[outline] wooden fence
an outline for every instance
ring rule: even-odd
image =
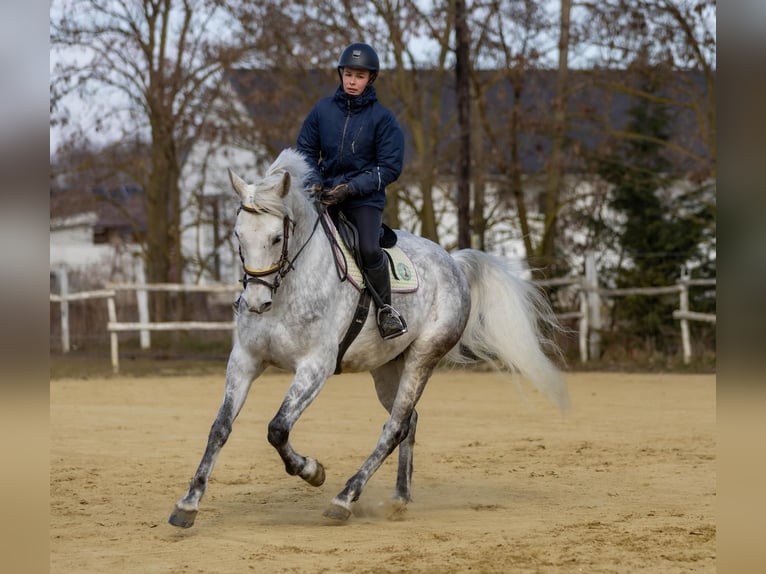
[[[149,318],[148,299],[147,292],[193,292],[216,293],[235,293],[241,291],[242,285],[211,285],[161,284],[110,284],[106,286],[113,291],[134,291],[137,295],[139,314],[139,322],[119,322],[117,318],[117,310],[114,296],[107,299],[109,320],[106,328],[110,333],[111,358],[113,370],[116,375],[119,371],[119,349],[118,332],[137,331],[141,333],[141,348],[146,349],[150,348],[150,331],[202,330],[230,330],[234,336],[235,321],[201,321],[151,322]]]
[[[684,363],[689,364],[692,356],[689,326],[689,321],[701,321],[716,324],[716,315],[689,311],[689,288],[695,286],[716,287],[716,279],[692,279],[682,277],[678,284],[666,287],[609,289],[597,289],[596,291],[600,296],[612,297],[632,295],[657,296],[658,295],[679,293],[679,309],[672,312],[673,318],[680,321],[683,356]]]
[[[69,303],[71,302],[98,299],[104,299],[114,298],[116,293],[112,290],[105,289],[99,290],[86,291],[75,293],[69,293],[62,289],[62,294],[50,294],[49,299],[51,303],[60,303],[61,342],[62,352],[67,353],[71,350],[70,341],[69,314]]]
[[[119,333],[130,331],[139,332],[141,349],[149,349],[151,345],[150,331],[205,330],[230,330],[235,337],[235,321],[205,321],[151,322],[149,316],[147,292],[180,292],[237,293],[241,291],[241,285],[134,284],[126,283],[107,283],[104,289],[68,294],[66,278],[60,282],[62,293],[50,295],[50,302],[61,304],[61,322],[62,352],[70,352],[69,331],[69,302],[93,299],[106,299],[108,315],[107,330],[110,336],[111,360],[114,373],[119,373]],[[577,319],[580,362],[586,363],[589,357],[599,356],[602,297],[611,298],[630,295],[657,296],[677,293],[679,297],[679,308],[673,312],[673,318],[680,322],[681,337],[684,363],[688,364],[692,357],[689,321],[700,321],[716,324],[716,315],[690,311],[689,306],[689,288],[694,287],[716,287],[716,279],[692,279],[684,273],[678,284],[664,287],[608,289],[598,287],[595,271],[586,264],[586,275],[538,281],[538,285],[545,288],[558,287],[571,287],[576,290],[579,302],[579,310],[555,315],[560,321]],[[136,292],[139,322],[123,322],[118,320],[116,300],[117,292]]]

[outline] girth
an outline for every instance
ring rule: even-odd
[[[371,298],[370,292],[367,288],[360,291],[360,297],[354,315],[345,335],[339,345],[336,363],[335,374],[339,374],[342,372],[341,363],[346,351],[361,331],[369,313]]]

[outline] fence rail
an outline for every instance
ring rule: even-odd
[[[148,300],[146,296],[147,292],[163,292],[234,293],[241,291],[241,285],[200,285],[165,283],[149,284],[107,283],[107,287],[114,291],[132,291],[136,293],[138,304],[139,322],[118,322],[115,296],[108,298],[108,318],[107,329],[110,334],[110,343],[112,368],[115,374],[119,374],[119,332],[134,331],[140,332],[141,349],[148,349],[150,345],[150,331],[206,330],[229,330],[235,336],[235,321],[195,321],[153,322],[149,320]]]
[[[56,294],[50,294],[50,301],[53,302],[65,303],[70,302],[88,300],[96,298],[103,298],[112,297],[116,294],[114,290],[106,289],[101,290],[83,291],[83,292],[64,294],[60,295]]]
[[[675,310],[673,313],[673,318],[680,320],[690,320],[694,321],[707,322],[715,324],[716,322],[716,315],[712,314],[708,314],[696,312]]]
[[[627,288],[607,289],[603,288],[593,289],[591,291],[599,295],[609,297],[638,295],[653,296],[678,293],[682,291],[683,287],[680,283],[676,285],[657,287],[631,288]]]

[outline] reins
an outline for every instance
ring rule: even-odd
[[[348,277],[348,262],[344,253],[334,235],[329,223],[325,220],[326,210],[326,206],[319,204],[319,218],[321,221],[323,229],[334,254],[338,253],[339,257],[333,257],[337,275],[340,282],[346,281]],[[339,258],[343,260],[342,265]]]
[[[311,240],[317,228],[322,217],[320,213],[308,238],[294,256],[290,259],[288,255],[288,248],[291,225],[294,229],[294,223],[286,214],[283,218],[283,234],[284,238],[280,258],[276,264],[266,269],[252,270],[246,266],[242,251],[241,244],[239,248],[239,254],[242,262],[244,274],[240,281],[245,289],[251,282],[269,287],[272,292],[276,292],[282,280],[294,267],[295,262]],[[254,207],[241,203],[236,213],[242,210],[254,214],[260,214],[265,212]],[[261,278],[273,274],[277,274],[272,283]]]

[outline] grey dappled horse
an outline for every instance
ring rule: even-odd
[[[270,364],[295,373],[282,404],[268,426],[268,440],[282,458],[288,474],[297,475],[315,487],[325,482],[325,472],[321,462],[296,452],[289,440],[291,430],[335,370],[339,344],[354,314],[359,294],[351,283],[338,280],[331,243],[318,224],[319,211],[303,184],[309,168],[302,155],[286,148],[261,178],[250,185],[230,171],[231,182],[241,202],[235,227],[245,271],[244,290],[238,302],[237,337],[228,361],[223,401],[209,434],[207,447],[185,496],[177,503],[168,521],[179,528],[192,526],[218,456],[247,397],[252,383]],[[484,359],[500,369],[519,372],[563,410],[569,406],[568,390],[558,371],[544,353],[537,320],[551,317],[550,310],[535,287],[517,277],[506,261],[476,250],[460,250],[450,255],[436,243],[398,230],[398,245],[410,257],[420,277],[420,288],[411,294],[394,293],[394,305],[408,321],[409,332],[387,342],[381,338],[372,312],[340,364],[345,372],[371,371],[378,398],[390,415],[372,453],[332,501],[324,516],[336,521],[346,521],[367,482],[398,445],[398,473],[392,503],[402,509],[411,499],[412,458],[418,416],[415,407],[433,370],[444,357],[460,364]]]

